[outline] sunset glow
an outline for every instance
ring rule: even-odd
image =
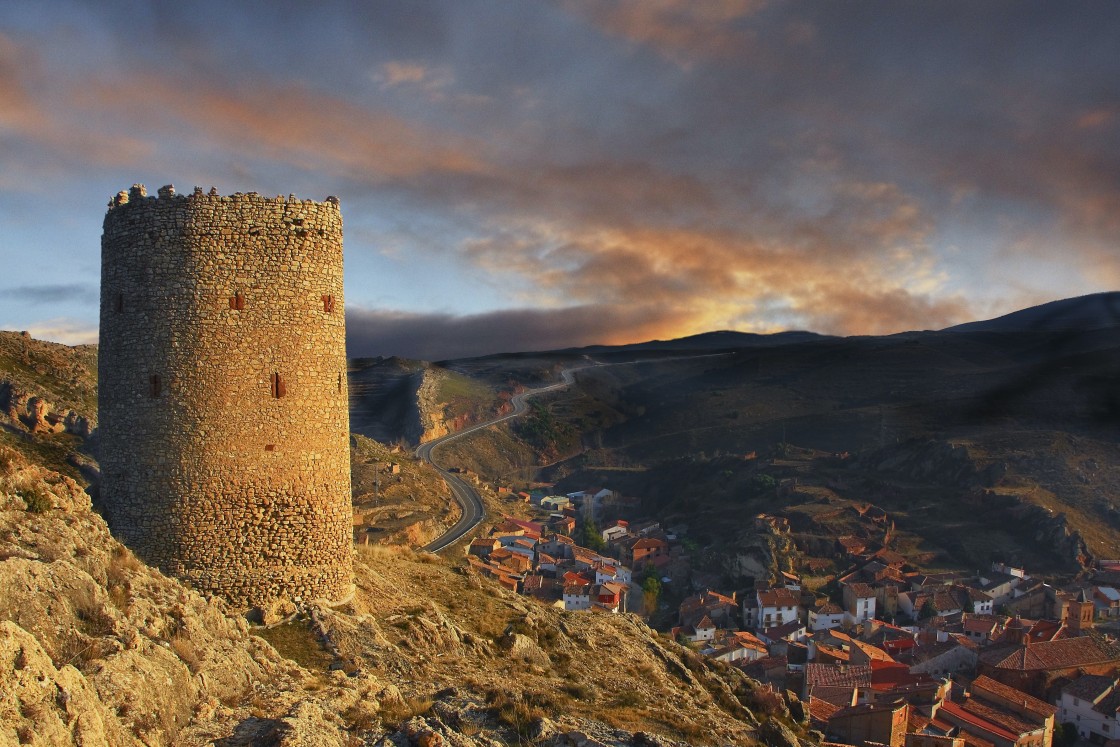
[[[792,328],[847,335],[939,328],[1059,298],[1117,289],[1120,278],[1120,9],[1115,3],[827,3],[657,0],[491,3],[435,0],[421,3],[11,2],[0,7],[0,209],[5,276],[0,283],[0,326],[70,343],[96,340],[100,224],[108,198],[133,183],[244,192],[341,200],[345,226],[347,308],[351,354],[433,358],[673,337],[719,329],[766,332]]]

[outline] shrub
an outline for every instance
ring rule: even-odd
[[[29,512],[34,513],[42,513],[52,508],[53,504],[52,496],[49,492],[38,486],[33,485],[25,488],[21,488],[18,493],[25,503]]]

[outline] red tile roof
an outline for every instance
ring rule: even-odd
[[[972,697],[964,701],[961,705],[962,709],[976,717],[983,719],[1016,735],[1026,734],[1043,728],[1043,721],[1032,722],[996,704],[988,702],[976,697]]]
[[[871,667],[867,665],[839,665],[808,663],[805,667],[805,681],[808,686],[857,686],[866,687],[871,685]]]
[[[875,661],[890,662],[895,661],[887,652],[875,646],[857,639],[852,639],[852,645],[860,651],[871,660]]]
[[[1115,684],[1114,678],[1100,675],[1083,675],[1063,687],[1062,691],[1080,699],[1095,702],[1114,688]]]
[[[882,691],[893,689],[897,687],[918,684],[934,683],[935,681],[931,675],[924,673],[910,673],[908,665],[891,661],[870,661],[871,671],[871,685],[873,689]]]
[[[812,728],[823,731],[829,718],[840,709],[840,707],[819,697],[810,697],[808,704],[808,708],[810,720]]]
[[[971,687],[972,694],[976,697],[981,697],[986,694],[994,695],[1011,701],[1041,719],[1054,715],[1059,711],[1057,707],[1034,697],[1022,691],[986,676],[982,674],[972,682]]]
[[[989,721],[981,716],[971,713],[956,703],[948,700],[942,704],[940,711],[945,714],[969,725],[963,728],[967,731],[971,731],[970,727],[989,733],[1010,741],[1014,744],[1018,739],[1019,735],[1000,725]]]
[[[867,598],[872,598],[876,596],[875,590],[869,585],[865,583],[850,583],[846,585],[852,592],[855,597],[860,599]]]
[[[795,607],[799,605],[800,601],[800,592],[782,588],[763,590],[757,592],[758,601],[764,607]]]
[[[997,646],[981,652],[980,661],[997,669],[1023,671],[1063,669],[1102,663],[1120,663],[1120,651],[1116,646],[1094,636],[1082,637],[1032,643],[1028,646],[1006,645]]]

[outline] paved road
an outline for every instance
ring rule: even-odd
[[[590,368],[604,366],[632,365],[641,363],[712,357],[720,357],[726,353],[709,354],[689,355],[612,363],[593,362],[561,371],[561,382],[547,386],[528,390],[512,397],[513,411],[503,416],[484,422],[420,445],[415,451],[415,455],[438,470],[449,487],[455,499],[462,507],[462,515],[459,521],[446,533],[421,549],[431,552],[438,552],[454,544],[485,518],[485,510],[478,493],[471,485],[456,474],[450,473],[433,460],[433,453],[442,444],[519,416],[528,411],[527,398],[562,389],[574,383],[576,372]]]
[[[415,451],[415,455],[438,470],[450,489],[455,499],[462,508],[462,517],[450,530],[424,547],[424,551],[437,552],[453,545],[485,518],[485,511],[479,495],[473,486],[456,474],[451,473],[434,461],[433,454],[438,447],[452,440],[463,437],[493,425],[519,416],[528,411],[527,398],[567,387],[574,382],[574,372],[602,364],[590,364],[561,371],[562,379],[559,383],[525,391],[512,397],[510,401],[513,407],[511,412],[503,416],[484,422],[420,445]]]

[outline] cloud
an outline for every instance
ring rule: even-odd
[[[83,304],[94,305],[99,302],[99,290],[96,286],[85,283],[74,283],[72,284],[57,284],[29,285],[14,287],[3,290],[3,294],[8,298],[36,305],[76,301]]]
[[[456,315],[449,313],[417,313],[351,307],[347,309],[347,346],[350,357],[396,356],[425,360],[438,360],[478,356],[492,353],[549,350],[603,343],[608,344],[653,339],[679,326],[682,320],[672,318],[672,313],[666,310],[639,309],[608,305],[588,305],[558,309],[520,308],[470,315]]]
[[[562,6],[574,14],[587,18],[605,32],[638,44],[650,46],[667,59],[686,67],[698,59],[727,56],[739,53],[753,38],[752,32],[740,23],[766,5],[765,0],[709,0],[704,3],[685,0],[566,0]]]
[[[57,317],[32,323],[24,328],[34,338],[69,345],[98,344],[98,327],[83,320],[64,317]],[[10,325],[3,325],[3,328],[15,328]]]
[[[153,145],[135,136],[118,133],[107,135],[92,131],[85,122],[62,120],[49,114],[40,93],[31,93],[43,86],[44,74],[40,71],[39,54],[31,45],[19,43],[0,32],[0,135],[12,136],[45,150],[49,162],[62,157],[100,166],[138,163],[152,153]],[[23,153],[23,149],[12,149],[6,156],[26,158],[45,172],[50,167],[40,154]]]
[[[486,168],[478,156],[483,149],[465,137],[432,129],[384,111],[359,106],[347,100],[296,84],[270,84],[261,80],[246,89],[211,86],[143,73],[85,85],[82,92],[74,91],[79,106],[94,111],[128,111],[134,127],[149,131],[176,130],[201,146],[217,146],[228,153],[369,182],[412,177],[427,173],[474,173]]]
[[[726,227],[659,225],[656,217],[643,219],[636,211],[630,221],[594,222],[503,217],[498,227],[464,243],[463,254],[487,274],[502,279],[503,287],[525,288],[519,298],[552,308],[581,305],[631,308],[662,322],[661,332],[679,335],[726,328],[763,332],[781,328],[803,328],[839,335],[892,332],[937,327],[968,320],[971,307],[958,296],[942,297],[947,276],[929,245],[932,221],[919,202],[892,183],[840,181],[817,195],[818,208],[809,215],[787,210]],[[669,332],[663,325],[670,321],[678,326]]]

